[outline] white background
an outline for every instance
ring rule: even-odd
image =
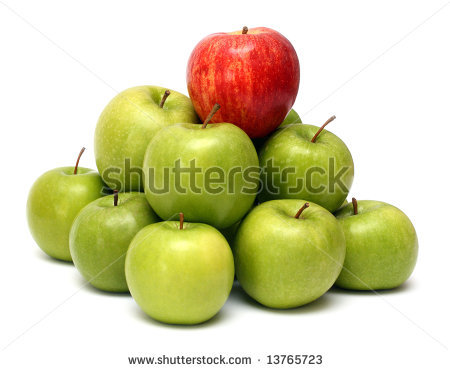
[[[449,215],[449,131],[450,6],[444,1],[310,1],[110,1],[38,1],[0,0],[0,120],[1,124],[0,267],[2,294],[0,305],[0,365],[1,369],[128,369],[127,355],[252,355],[254,368],[262,368],[267,354],[323,354],[323,369],[447,368],[449,356]],[[301,85],[295,106],[305,123],[320,124],[334,113],[338,117],[329,128],[347,143],[355,159],[356,175],[352,194],[359,199],[376,199],[392,203],[408,214],[416,227],[420,244],[419,260],[412,278],[398,290],[378,293],[352,293],[334,289],[313,304],[289,311],[268,310],[250,301],[239,288],[233,290],[230,298],[216,319],[197,327],[176,327],[159,324],[145,317],[129,295],[106,294],[86,286],[73,265],[48,259],[35,244],[28,231],[25,216],[26,195],[33,182],[44,170],[73,164],[82,145],[88,147],[81,165],[94,168],[93,133],[100,111],[118,91],[140,84],[160,85],[186,93],[185,68],[191,50],[201,38],[213,32],[239,30],[243,25],[272,27],[285,35],[295,46],[301,63]]]

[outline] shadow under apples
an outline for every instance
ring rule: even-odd
[[[227,315],[223,308],[213,317],[207,321],[202,323],[192,325],[174,324],[169,324],[158,321],[150,317],[133,301],[132,315],[141,320],[149,324],[170,329],[189,330],[205,329],[210,326],[216,325],[221,322],[223,322]]]
[[[42,261],[48,263],[58,264],[64,266],[64,265],[69,266],[74,266],[72,261],[66,261],[57,259],[50,256],[46,254],[46,253],[39,249],[38,249],[34,251],[36,257]]]
[[[334,295],[359,295],[368,296],[373,295],[373,296],[397,294],[401,294],[413,290],[415,286],[414,280],[409,280],[396,288],[371,291],[372,290],[352,290],[338,287],[334,286],[330,289],[329,294]]]
[[[110,292],[102,290],[99,289],[93,286],[89,283],[82,277],[78,271],[75,271],[76,275],[74,279],[81,290],[88,292],[90,294],[100,295],[112,297],[126,297],[131,298],[131,296],[129,292]]]
[[[230,295],[230,299],[237,301],[242,301],[258,309],[278,314],[293,315],[315,313],[319,311],[324,310],[336,305],[336,300],[327,293],[323,295],[319,298],[314,301],[299,307],[286,309],[282,309],[270,308],[263,305],[253,299],[248,295],[245,292],[238,282],[235,282],[232,291]]]

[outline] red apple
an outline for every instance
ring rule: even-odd
[[[300,76],[300,68],[297,55],[292,45],[283,35],[271,29],[262,27],[250,29],[245,28],[241,31],[226,33],[216,33],[208,36],[199,42],[190,56],[187,69],[187,80],[188,90],[196,112],[203,121],[216,103],[220,104],[221,108],[214,116],[211,123],[224,122],[234,123],[245,131],[252,138],[263,137],[275,130],[282,122],[294,104],[298,92]]]

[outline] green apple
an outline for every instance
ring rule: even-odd
[[[225,237],[231,248],[233,251],[234,240],[241,221],[240,219],[239,221],[235,223],[227,228],[221,229],[219,230],[224,237]]]
[[[343,202],[334,213],[338,212],[338,211],[346,206],[349,202],[346,198]]]
[[[242,219],[232,225],[228,227],[223,229],[219,229],[219,230],[226,239],[230,246],[232,251],[233,251],[234,241]],[[255,202],[247,213],[251,212],[251,210],[259,203]]]
[[[29,228],[34,239],[38,245],[45,253],[54,258],[66,261],[72,261],[69,248],[69,234],[72,223],[79,211],[86,205],[92,201],[103,196],[106,188],[99,174],[95,171],[88,168],[78,167],[79,161],[84,149],[79,154],[75,167],[62,167],[51,170],[40,176],[32,186],[28,196],[26,211]]]
[[[125,256],[132,239],[142,228],[150,224],[160,221],[147,202],[144,193],[132,192],[130,193],[118,193],[95,200],[83,208],[73,222],[70,234],[70,250],[74,264],[84,278],[95,287],[102,290],[114,292],[128,292],[124,268]]]
[[[138,233],[131,243],[126,258],[125,269],[128,286],[133,297],[144,312],[155,320],[171,324],[196,324],[209,320],[221,309],[228,297],[231,290],[234,278],[234,266],[232,253],[226,239],[213,227],[205,224],[197,223],[184,223],[182,216],[180,222],[169,221],[153,224],[146,227]]]
[[[284,120],[277,129],[283,128],[287,126],[287,125],[294,124],[302,123],[301,119],[297,112],[293,109],[291,109],[291,110],[288,114]],[[256,149],[259,150],[268,139],[270,137],[268,136],[261,138],[253,138],[252,141],[253,142]]]
[[[291,124],[303,123],[298,113],[293,109],[291,109],[291,110],[283,121],[278,128],[281,128]]]
[[[262,187],[259,197],[260,202],[275,199],[303,199],[314,202],[333,212],[339,208],[349,193],[354,178],[354,163],[350,152],[344,142],[335,135],[322,129],[336,117],[332,116],[321,128],[305,124],[297,125],[290,125],[276,132],[264,145],[259,154],[260,165],[262,169],[261,177]]]
[[[197,123],[198,119],[191,102],[187,96],[172,90],[156,86],[139,86],[125,90],[112,99],[102,112],[97,124],[94,141],[97,167],[104,181],[113,189],[124,191],[142,191],[142,176],[141,169],[145,151],[150,141],[160,129],[169,125],[180,122]]]
[[[418,252],[418,239],[413,225],[407,216],[397,208],[384,202],[368,200],[356,201],[353,197],[353,202],[338,211],[336,216],[345,233],[347,250],[343,269],[336,282],[337,286],[348,289],[363,290],[389,289],[397,287],[407,280],[413,271],[416,263]]]
[[[168,126],[157,133],[147,148],[143,166],[145,182],[144,186],[147,199],[154,210],[164,221],[174,217],[182,210],[187,221],[206,223],[221,229],[226,228],[240,220],[253,205],[259,185],[259,170],[257,154],[249,137],[238,127],[229,123],[216,123],[208,125],[209,119],[202,125],[184,123]]]
[[[297,307],[313,301],[321,296],[333,285],[341,270],[345,255],[345,240],[343,230],[333,215],[322,207],[313,203],[307,203],[303,200],[288,199],[268,201],[254,208],[242,221],[235,238],[234,253],[237,279],[248,295],[267,307],[283,309]]]

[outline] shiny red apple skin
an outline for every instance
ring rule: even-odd
[[[225,122],[234,123],[246,132],[251,138],[264,137],[277,128],[282,122],[294,104],[298,92],[300,77],[300,70],[299,61],[295,50],[290,42],[281,34],[269,28],[260,27],[251,29],[245,34],[240,31],[228,33],[218,33],[207,36],[196,45],[189,59],[187,70],[187,81],[188,91],[196,111],[202,120],[206,118],[215,103],[219,103],[222,108],[213,116],[212,123]]]

